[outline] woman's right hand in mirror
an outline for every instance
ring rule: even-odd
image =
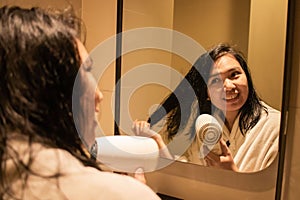
[[[221,147],[222,153],[221,155],[218,155],[210,151],[210,153],[209,151],[205,157],[205,160],[207,164],[207,166],[210,166],[225,169],[235,171],[239,171],[238,167],[235,164],[231,152],[227,146],[224,140],[220,140],[220,142],[219,142]]]
[[[136,120],[133,122],[132,129],[132,130],[136,136],[150,137],[150,138],[154,139],[157,144],[160,151],[160,156],[165,158],[172,159],[173,159],[173,157],[170,153],[167,147],[160,134],[150,129],[150,125],[149,123],[145,121],[140,121]]]
[[[132,130],[136,136],[138,136],[149,137],[153,139],[157,142],[159,149],[161,149],[165,147],[166,146],[162,139],[161,135],[154,131],[150,129],[150,125],[149,123],[145,121],[140,121],[136,120],[133,122],[132,129]]]
[[[151,137],[149,138],[157,137],[155,136],[159,134],[155,132],[150,129],[150,125],[149,123],[145,121],[140,121],[136,120],[133,122],[132,129],[132,130],[136,136]]]

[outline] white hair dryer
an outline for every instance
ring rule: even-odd
[[[211,151],[218,155],[222,153],[219,142],[222,136],[222,128],[218,121],[211,115],[207,114],[201,114],[196,120],[195,124],[196,132],[196,139],[201,143],[200,148],[200,158],[204,158],[206,156],[204,152],[203,154],[203,149],[204,145]]]
[[[147,137],[137,136],[128,136],[122,135],[120,136],[109,136],[97,137],[91,151],[94,156],[103,164],[111,169],[115,171],[122,172],[127,172],[134,173],[138,168],[142,168],[144,172],[154,171],[157,167],[159,156],[159,149],[157,143],[152,139]]]

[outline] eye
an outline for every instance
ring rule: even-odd
[[[93,64],[93,60],[89,57],[82,63],[82,67],[87,71],[91,71],[92,69]]]
[[[209,85],[213,85],[221,82],[222,80],[219,78],[211,78],[213,79],[209,79],[208,84]]]
[[[230,78],[238,78],[238,77],[241,73],[239,71],[235,71],[231,73]]]

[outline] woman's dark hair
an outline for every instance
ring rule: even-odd
[[[207,83],[210,73],[215,61],[226,54],[230,54],[234,56],[241,66],[245,73],[247,78],[249,90],[248,98],[240,110],[240,114],[239,125],[240,129],[243,134],[247,131],[254,127],[260,118],[262,107],[267,113],[267,109],[262,105],[254,87],[249,68],[242,53],[231,46],[229,44],[221,43],[199,57],[186,75],[184,79],[170,95],[162,102],[160,107],[152,114],[148,120],[153,126],[155,124],[167,114],[166,124],[167,126],[168,138],[171,139],[183,128],[184,128],[191,116],[192,112],[197,112],[196,116],[206,113],[207,114],[212,114],[217,108],[208,100]],[[196,101],[198,110],[192,110],[192,103]],[[193,138],[195,129],[193,126],[190,132]]]
[[[29,145],[34,142],[40,143],[50,148],[58,148],[66,150],[78,159],[85,165],[92,166],[98,168],[94,160],[90,159],[90,155],[88,155],[77,132],[74,122],[72,110],[72,94],[73,86],[77,73],[82,62],[78,50],[76,38],[80,38],[79,32],[82,27],[81,21],[70,11],[59,12],[55,11],[48,12],[39,8],[35,8],[25,9],[14,6],[10,7],[5,6],[0,9],[0,72],[1,76],[0,85],[0,155],[1,159],[0,172],[4,172],[6,167],[5,160],[12,159],[17,167],[23,168],[19,170],[27,173],[35,173],[30,170],[30,162],[26,163],[9,154],[8,140],[13,132],[25,136],[29,140]],[[1,182],[0,197],[2,192],[10,186],[5,184],[5,177],[1,175]]]

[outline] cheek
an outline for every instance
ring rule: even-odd
[[[221,104],[224,104],[222,98],[223,98],[225,94],[223,89],[221,88],[211,88],[209,89],[208,90],[208,96],[212,104],[213,104],[218,107],[223,105]]]
[[[218,86],[214,87],[209,87],[207,91],[208,91],[208,95],[212,104],[220,109],[224,109],[226,105],[225,106],[226,102],[225,100],[224,102],[224,98],[226,95],[223,87]]]
[[[212,95],[210,99],[212,104],[216,105],[217,107],[220,103],[221,104],[222,101],[220,96],[218,95],[214,95],[216,94]]]
[[[225,92],[224,94],[224,90],[223,87],[211,87],[207,89],[208,96],[210,99],[214,99],[219,98],[223,96],[224,96]]]
[[[249,88],[246,76],[240,83],[239,85],[238,83],[238,87],[240,91],[244,97],[245,98],[247,98],[249,94]]]
[[[248,84],[246,87],[245,85],[242,89],[242,93],[243,97],[245,100],[246,101],[249,95],[249,91]]]

